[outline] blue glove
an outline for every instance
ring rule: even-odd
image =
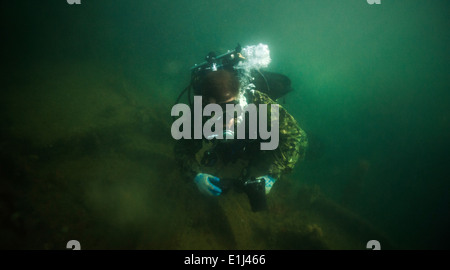
[[[219,196],[222,192],[222,190],[213,183],[217,183],[221,180],[219,178],[209,174],[203,173],[198,173],[194,180],[200,192],[206,195],[215,196]]]
[[[276,181],[276,179],[268,175],[263,175],[265,176],[261,176],[255,179],[258,179],[256,180],[263,179],[265,180],[265,191],[266,195],[269,194],[270,191],[272,187]]]

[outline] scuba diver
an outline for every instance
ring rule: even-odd
[[[195,96],[202,96],[203,107],[209,104],[218,104],[224,109],[224,115],[219,115],[218,118],[227,119],[223,123],[223,128],[218,130],[224,134],[214,134],[197,139],[179,139],[174,147],[175,156],[185,176],[195,183],[201,193],[212,196],[218,196],[225,193],[232,188],[245,192],[248,196],[252,211],[267,210],[266,198],[273,186],[283,175],[292,171],[297,161],[304,159],[308,143],[307,136],[292,115],[274,101],[291,91],[290,81],[285,75],[260,70],[268,65],[271,61],[267,45],[260,44],[243,48],[239,45],[234,50],[218,56],[213,53],[208,54],[204,63],[191,67],[191,84],[179,95],[176,104],[184,93],[188,91],[189,104],[192,108],[191,91],[193,90]],[[247,108],[249,104],[259,105],[264,104],[270,105],[277,104],[278,108],[278,113],[275,120],[270,108],[266,111],[271,122],[266,126],[272,126],[273,121],[278,121],[279,133],[279,143],[277,148],[273,150],[261,150],[259,143],[266,140],[259,137],[252,137]],[[234,130],[238,131],[240,125],[244,125],[246,136],[242,139],[235,138]],[[242,110],[232,112],[232,115],[226,118],[225,114],[229,113],[225,108],[230,104]],[[215,116],[202,116],[203,123]]]

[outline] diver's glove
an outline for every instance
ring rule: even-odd
[[[206,195],[215,196],[219,196],[222,192],[221,188],[220,188],[214,184],[217,184],[220,180],[219,178],[209,174],[203,173],[198,173],[194,179],[194,181],[196,184],[200,192]]]
[[[257,180],[264,179],[265,181],[265,191],[266,195],[269,194],[270,191],[276,181],[277,180],[269,175],[265,175],[256,178]]]

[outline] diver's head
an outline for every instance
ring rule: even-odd
[[[201,85],[202,91],[203,100],[206,104],[213,103],[220,104],[229,102],[234,100],[238,97],[240,85],[239,84],[239,80],[235,73],[225,69],[221,69],[223,70],[212,71],[205,75]]]

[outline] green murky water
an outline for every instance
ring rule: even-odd
[[[443,249],[449,238],[449,209],[448,156],[450,127],[449,22],[447,1],[419,1],[381,0],[381,5],[370,5],[364,0],[328,1],[204,1],[81,1],[81,5],[68,5],[65,0],[46,1],[3,1],[1,5],[3,70],[0,106],[0,249],[65,249],[68,240],[77,239],[83,249],[365,249],[368,240],[379,240],[383,249]],[[276,184],[268,199],[270,212],[252,213],[245,194],[232,192],[218,198],[204,198],[191,182],[183,181],[174,161],[170,111],[176,97],[189,81],[189,67],[200,62],[208,51],[224,52],[239,43],[243,45],[269,44],[272,60],[269,70],[289,75],[295,90],[287,96],[284,105],[310,136],[310,148],[305,161],[298,164],[294,172]]]

